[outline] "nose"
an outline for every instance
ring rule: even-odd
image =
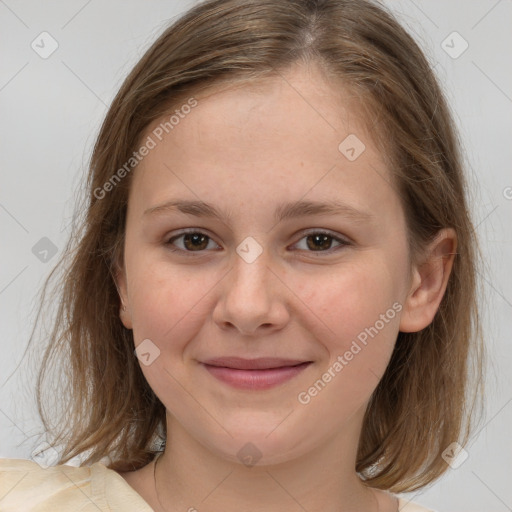
[[[232,268],[219,285],[219,299],[213,313],[213,320],[222,330],[236,330],[239,334],[251,336],[262,335],[268,335],[283,328],[289,320],[289,312],[287,306],[287,295],[291,293],[284,283],[277,266],[272,264],[264,251],[256,260],[249,263],[237,254]]]

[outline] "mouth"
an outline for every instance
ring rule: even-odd
[[[272,388],[285,382],[296,376],[308,367],[313,361],[308,361],[274,358],[268,358],[246,359],[234,357],[219,358],[211,359],[201,363],[212,376],[226,384],[236,388],[252,390],[260,390]]]

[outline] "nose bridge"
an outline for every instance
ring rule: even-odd
[[[274,274],[273,265],[269,251],[264,250],[261,245],[253,240],[249,240],[237,246],[237,253],[234,257],[232,268],[223,287],[216,313],[216,320],[224,325],[230,324],[245,333],[253,333],[259,326],[274,327],[282,325],[286,317],[286,309],[284,304],[278,304],[282,297],[279,291],[278,279]]]
[[[232,272],[232,278],[229,285],[230,293],[234,293],[237,298],[245,298],[254,303],[253,306],[257,305],[255,301],[259,302],[268,300],[270,281],[269,277],[271,264],[268,250],[264,250],[260,244],[256,245],[253,241],[244,242],[237,247],[237,254],[234,260]]]

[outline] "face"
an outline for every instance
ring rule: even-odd
[[[350,93],[320,81],[316,72],[306,68],[294,68],[283,78],[270,79],[264,84],[221,89],[194,97],[198,103],[158,140],[158,128],[170,115],[149,127],[142,140],[150,136],[156,143],[135,170],[129,198],[123,270],[117,281],[127,310],[120,315],[125,326],[133,330],[135,345],[143,347],[141,367],[148,382],[168,411],[170,429],[177,424],[203,445],[229,459],[239,460],[241,448],[252,442],[264,462],[271,463],[295,458],[326,443],[362,414],[389,361],[400,326],[401,310],[410,289],[405,219],[398,196],[390,184],[391,175],[364,126]],[[276,358],[282,361],[259,361],[264,368],[241,369],[240,360],[211,361],[220,358]],[[216,217],[199,207],[159,207],[170,202],[205,202],[220,215]],[[298,201],[339,205],[337,210],[288,207]]]

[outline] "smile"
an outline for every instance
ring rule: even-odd
[[[262,390],[271,388],[279,385],[291,379],[300,373],[313,362],[309,361],[304,362],[264,358],[253,360],[246,360],[238,358],[223,358],[201,363],[208,371],[215,378],[233,387],[242,389],[255,390]]]

